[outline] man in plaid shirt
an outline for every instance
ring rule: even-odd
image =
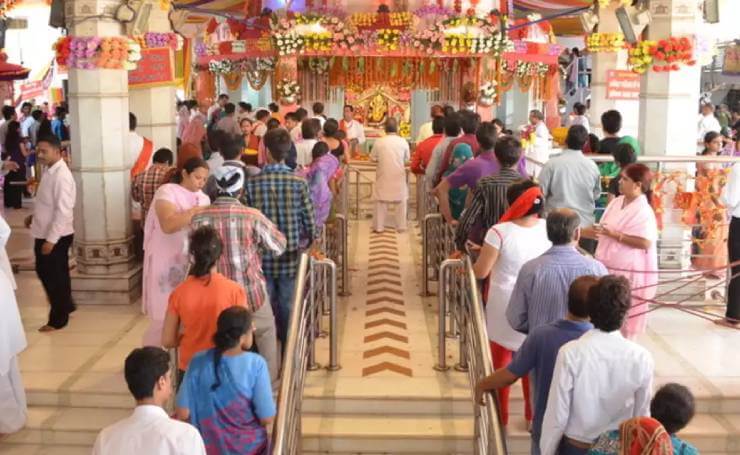
[[[285,346],[292,307],[292,298],[299,259],[302,251],[311,245],[318,237],[313,206],[308,185],[305,179],[295,175],[285,162],[292,145],[289,133],[280,127],[267,132],[263,139],[268,152],[268,163],[259,175],[249,179],[246,184],[245,200],[247,205],[258,209],[276,224],[287,240],[286,252],[279,257],[263,256],[263,268],[272,305],[276,316],[278,337]]]
[[[279,359],[277,353],[275,318],[270,304],[264,305],[268,300],[267,288],[263,274],[261,254],[268,256],[279,256],[285,251],[286,238],[269,219],[256,209],[244,206],[238,200],[243,194],[245,176],[242,167],[224,165],[214,170],[212,175],[218,190],[218,196],[212,205],[194,217],[192,223],[194,229],[203,225],[210,225],[218,232],[224,245],[224,251],[217,264],[217,268],[220,273],[243,286],[247,296],[247,302],[253,314],[256,328],[255,341],[260,353],[267,361],[271,379],[276,381],[278,373]]]
[[[131,184],[131,195],[133,200],[141,204],[142,210],[142,227],[146,219],[147,214],[156,191],[163,183],[164,178],[171,168],[173,161],[173,152],[166,148],[160,148],[153,156],[153,164],[145,171],[135,176]]]

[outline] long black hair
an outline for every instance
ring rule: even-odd
[[[221,256],[223,248],[223,244],[218,233],[212,226],[205,225],[198,228],[191,234],[190,239],[189,251],[193,261],[188,274],[197,277],[203,277],[209,275],[212,267],[214,266]]]
[[[20,123],[14,120],[9,122],[8,121],[8,126],[5,140],[4,147],[12,150],[20,147],[21,139]]]
[[[245,307],[237,306],[233,306],[222,311],[219,316],[217,322],[217,330],[213,338],[215,346],[214,353],[214,365],[215,383],[211,386],[211,390],[215,390],[221,385],[221,381],[219,373],[219,366],[224,352],[237,346],[241,337],[249,332],[252,327],[252,315]]]

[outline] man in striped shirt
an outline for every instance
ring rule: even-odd
[[[260,354],[266,359],[272,381],[277,379],[279,362],[277,352],[275,320],[268,296],[265,278],[262,269],[262,254],[280,256],[286,249],[286,238],[271,221],[258,210],[244,206],[238,201],[243,192],[245,176],[242,168],[234,166],[223,166],[213,171],[213,177],[219,194],[213,204],[193,218],[192,225],[196,228],[206,224],[212,226],[219,234],[224,246],[224,251],[217,264],[217,268],[220,273],[243,286],[247,296],[247,302],[253,313],[256,329],[255,338]]]
[[[580,217],[576,211],[569,209],[562,208],[552,210],[547,217],[547,235],[553,246],[541,256],[526,263],[521,268],[507,308],[506,315],[509,322],[516,331],[527,334],[540,326],[562,319],[567,313],[568,290],[575,279],[585,275],[600,277],[609,274],[604,265],[595,259],[583,255],[576,249],[580,236]]]
[[[508,207],[506,196],[507,188],[514,182],[523,178],[517,169],[522,153],[520,142],[511,136],[502,136],[496,142],[494,148],[495,157],[500,165],[499,173],[479,179],[473,191],[473,198],[470,206],[463,211],[456,231],[455,242],[458,250],[464,253],[466,244],[469,241],[476,245],[481,245],[488,229],[497,223],[499,219]]]

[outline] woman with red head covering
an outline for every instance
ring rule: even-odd
[[[489,284],[486,308],[487,329],[495,369],[503,368],[512,361],[513,352],[517,351],[525,339],[525,335],[515,331],[508,322],[505,312],[519,272],[524,263],[541,255],[552,246],[547,236],[545,220],[540,218],[544,205],[544,199],[540,187],[530,179],[513,183],[507,190],[508,209],[494,226],[488,230],[480,254],[473,267],[476,277],[480,279],[489,278]],[[498,390],[501,421],[505,426],[508,422],[508,399],[509,387]],[[529,396],[529,384],[525,375],[522,386],[524,391],[526,419],[531,422],[532,414]]]
[[[631,339],[646,331],[648,303],[655,297],[658,277],[657,246],[658,229],[656,217],[651,205],[651,190],[652,174],[649,168],[643,164],[635,163],[624,167],[619,180],[619,196],[609,203],[598,225],[582,230],[582,236],[599,240],[594,257],[606,266],[609,273],[624,276],[630,281],[633,291],[633,304],[625,321],[621,331],[624,336]]]

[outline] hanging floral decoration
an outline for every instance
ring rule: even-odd
[[[21,3],[21,0],[3,0],[1,1],[0,2],[0,16],[6,16],[10,11]]]
[[[221,60],[219,61],[210,61],[208,64],[208,70],[213,73],[218,75],[222,75],[229,74],[235,71],[232,62],[228,60]]]
[[[497,83],[496,81],[490,81],[485,83],[481,86],[479,90],[478,101],[479,104],[487,107],[493,105],[494,101],[496,97],[497,93],[496,89]]]
[[[290,80],[286,79],[282,79],[277,86],[277,93],[280,99],[285,101],[292,100],[297,100],[300,96],[301,92],[300,85],[295,81]]]
[[[625,36],[621,33],[600,33],[593,33],[587,36],[586,43],[588,50],[593,53],[608,52],[617,52],[625,47]]]
[[[633,72],[640,74],[645,73],[650,67],[653,61],[653,57],[651,53],[651,48],[655,47],[657,43],[654,41],[649,41],[645,40],[637,43],[629,49],[629,55],[628,62]]]
[[[376,38],[376,44],[378,48],[388,51],[393,51],[398,49],[400,41],[401,33],[399,30],[393,29],[382,29],[377,31]]]
[[[410,42],[414,48],[431,55],[437,52],[445,52],[453,54],[486,54],[499,55],[504,52],[513,50],[513,42],[506,36],[501,34],[495,25],[487,19],[469,15],[467,16],[444,16],[431,28],[422,30],[415,34]],[[447,30],[463,28],[467,31],[455,33],[448,33]]]
[[[376,13],[354,13],[349,18],[350,23],[355,27],[359,29],[366,28],[407,28],[411,26],[413,19],[413,15],[409,12]]]
[[[57,63],[62,66],[79,69],[121,69],[132,70],[136,68],[136,64],[141,58],[141,49],[137,42],[124,37],[76,37],[66,36],[57,40],[53,46]]]
[[[411,126],[410,122],[406,121],[401,121],[399,127],[399,134],[401,137],[405,137],[407,138],[411,136]]]
[[[346,26],[344,21],[336,16],[323,16],[313,13],[302,14],[298,13],[292,18],[283,18],[272,20],[272,39],[273,45],[281,56],[302,53],[308,51],[314,51],[328,52],[334,49],[338,49],[354,51],[358,50],[361,43],[357,36]],[[306,33],[298,33],[297,26],[316,25],[323,29],[322,31],[314,31]]]
[[[307,60],[307,66],[310,71],[315,74],[320,75],[328,74],[329,68],[330,63],[328,58],[311,58]]]
[[[687,37],[670,37],[666,39],[655,41],[643,41],[630,48],[628,62],[634,72],[641,74],[645,72],[650,68],[655,72],[665,72],[678,71],[684,66],[692,66],[696,64],[694,57],[694,46],[692,40]]]
[[[178,41],[177,34],[173,33],[162,33],[148,32],[144,34],[132,37],[136,41],[137,41],[142,48],[160,48],[169,47],[173,50],[177,50],[178,46]]]

